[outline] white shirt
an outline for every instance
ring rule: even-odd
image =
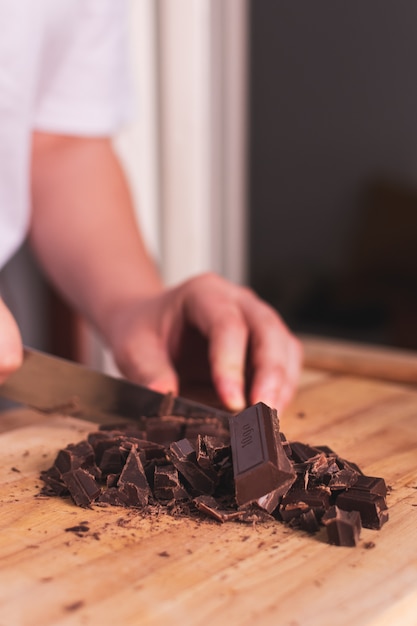
[[[0,269],[21,244],[26,235],[30,212],[30,159],[32,130],[90,136],[108,136],[114,133],[130,116],[131,96],[127,64],[128,35],[127,30],[127,0],[0,0]]]

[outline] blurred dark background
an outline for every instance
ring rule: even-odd
[[[408,348],[417,347],[417,4],[408,0],[355,0],[348,2],[321,0],[252,0],[250,7],[250,235],[250,283],[259,293],[276,307],[294,330]]]

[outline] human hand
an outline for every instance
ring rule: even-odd
[[[17,324],[11,313],[0,297],[0,384],[4,382],[8,376],[14,372],[22,364],[23,352],[22,343]]]
[[[204,375],[210,377],[221,400],[231,410],[241,410],[246,404],[261,401],[280,410],[288,403],[296,387],[301,365],[302,353],[299,341],[292,335],[276,312],[249,289],[235,285],[214,274],[204,274],[191,279],[174,288],[164,291],[152,298],[124,306],[112,316],[108,338],[119,368],[130,379],[161,391],[178,393],[179,380],[201,380]]]

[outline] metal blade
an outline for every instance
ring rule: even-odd
[[[123,379],[115,378],[72,362],[24,347],[24,364],[0,386],[0,395],[11,400],[50,414],[65,414],[100,423],[104,423],[116,419],[138,420],[144,416],[171,415],[181,415],[187,417],[201,417],[210,416],[217,417],[228,427],[229,413],[183,398],[157,392],[146,387],[134,384]]]

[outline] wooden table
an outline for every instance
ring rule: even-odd
[[[411,386],[338,373],[305,370],[297,397],[281,417],[281,428],[288,438],[314,444],[327,444],[345,458],[357,462],[368,475],[383,476],[392,489],[388,498],[390,521],[379,531],[363,530],[358,548],[343,548],[327,545],[322,534],[312,536],[289,529],[278,522],[252,526],[239,523],[219,524],[215,521],[175,519],[164,514],[150,519],[130,509],[94,507],[90,510],[81,509],[64,499],[39,497],[39,471],[50,466],[59,448],[82,439],[94,426],[66,416],[46,417],[26,409],[0,415],[0,626],[102,625],[159,625],[164,623],[185,626],[270,624],[276,626],[339,625],[417,625],[417,390]],[[79,535],[65,530],[82,523],[90,529]]]

